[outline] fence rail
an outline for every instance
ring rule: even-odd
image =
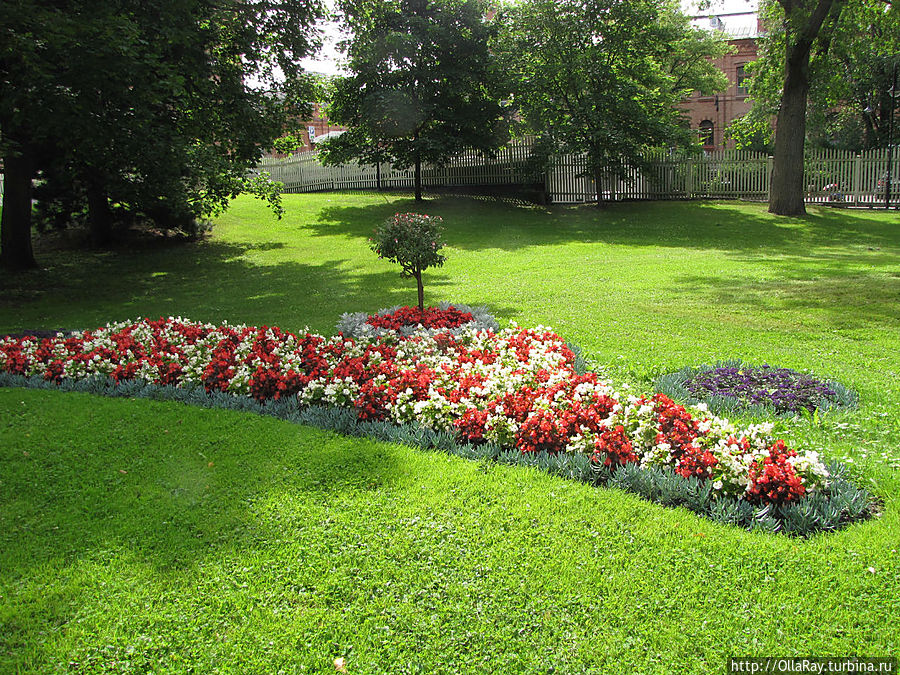
[[[507,185],[543,184],[547,198],[554,203],[579,203],[596,201],[598,190],[605,201],[719,198],[767,201],[769,192],[773,159],[765,154],[734,150],[726,150],[697,155],[681,151],[655,150],[645,154],[642,169],[630,168],[624,178],[608,177],[598,186],[590,175],[585,155],[562,154],[554,157],[548,170],[543,173],[531,139],[517,139],[492,158],[475,151],[462,153],[443,165],[423,167],[422,181],[425,188]],[[859,154],[834,150],[812,150],[805,157],[806,199],[807,203],[827,203],[860,206],[884,204],[886,178],[888,174],[888,150],[882,149]],[[414,179],[412,169],[397,169],[390,164],[323,166],[313,150],[284,158],[266,158],[256,167],[284,184],[286,192],[307,192],[337,190],[412,188]],[[898,148],[891,159],[891,206],[900,208],[900,152]]]

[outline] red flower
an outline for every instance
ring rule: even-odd
[[[375,315],[369,316],[366,323],[376,327],[390,329],[396,331],[402,327],[419,325],[431,329],[452,329],[474,320],[473,314],[466,312],[461,312],[451,305],[448,309],[442,310],[434,307],[430,307],[422,311],[417,307],[404,306],[389,314]]]
[[[747,499],[757,503],[774,503],[779,504],[797,500],[803,496],[806,491],[800,477],[795,473],[792,465],[788,462],[788,458],[796,456],[796,451],[786,448],[784,440],[777,440],[769,449],[769,455],[760,462],[751,465],[749,473],[750,485],[747,491]]]
[[[622,425],[617,425],[614,429],[604,431],[595,442],[595,450],[591,460],[600,462],[609,467],[613,467],[630,463],[636,462],[640,459],[633,450],[632,444]]]

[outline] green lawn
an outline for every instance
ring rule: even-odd
[[[815,209],[805,220],[770,216],[762,206],[730,203],[662,203],[550,209],[477,199],[441,199],[418,208],[445,218],[448,263],[426,273],[426,300],[487,304],[502,321],[550,325],[620,380],[645,390],[656,375],[682,366],[728,358],[805,369],[840,380],[860,392],[860,409],[787,424],[782,431],[790,440],[847,462],[884,504],[881,517],[808,540],[746,533],[616,491],[573,484],[526,469],[473,462],[362,439],[351,439],[252,415],[143,400],[115,400],[33,390],[0,389],[0,672],[335,672],[334,658],[345,657],[349,673],[517,672],[722,672],[728,655],[898,655],[900,602],[900,218],[896,213]],[[42,271],[0,278],[0,333],[27,328],[84,328],[143,315],[172,315],[330,332],[341,313],[415,302],[415,287],[368,249],[367,235],[385,216],[418,207],[391,195],[286,195],[287,216],[279,223],[252,199],[238,199],[207,242],[135,252],[73,253],[51,238],[37,242]]]

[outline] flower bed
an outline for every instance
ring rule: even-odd
[[[404,306],[388,312],[367,316],[366,324],[397,331],[405,327],[421,327],[443,331],[458,328],[463,325],[474,321],[474,317],[471,313],[460,310],[451,305],[445,309],[429,307],[423,311],[416,307]]]
[[[350,409],[360,421],[418,425],[473,443],[513,449],[525,456],[574,455],[588,458],[598,472],[608,476],[623,468],[664,469],[705,488],[712,498],[733,499],[761,507],[790,505],[811,496],[828,494],[831,475],[815,452],[792,449],[773,436],[771,423],[739,428],[700,407],[689,409],[663,395],[631,396],[593,373],[576,374],[573,352],[558,335],[544,328],[431,334],[425,331],[404,337],[394,333],[356,340],[343,336],[295,335],[276,328],[202,324],[179,319],[114,323],[97,330],[53,339],[9,338],[0,341],[0,371],[55,382],[82,380],[103,374],[120,383],[134,380],[248,396],[260,401],[296,400],[301,406],[326,405]]]
[[[715,410],[757,409],[774,414],[799,415],[805,410],[810,411],[835,407],[850,407],[856,404],[856,396],[837,382],[823,380],[812,375],[794,370],[766,365],[756,366],[744,364],[739,361],[731,361],[713,366],[689,367],[662,377],[656,383],[657,388],[680,398],[695,401],[706,401]]]
[[[458,335],[466,332],[482,330],[498,331],[499,326],[494,317],[483,307],[471,307],[467,305],[442,302],[436,307],[430,307],[422,311],[417,307],[397,306],[381,310],[371,315],[363,312],[344,314],[337,326],[337,332],[353,339],[370,339],[393,333],[402,336],[407,336],[425,331],[430,334],[447,333]]]

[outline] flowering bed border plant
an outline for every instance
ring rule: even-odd
[[[45,339],[29,337],[0,339],[0,384],[34,384],[134,396],[136,391],[198,403],[248,408],[302,422],[475,456],[533,465],[570,477],[628,488],[665,504],[681,504],[699,513],[748,528],[805,534],[818,529],[830,529],[866,515],[870,497],[847,482],[839,466],[826,467],[815,452],[791,448],[774,436],[772,423],[739,428],[700,406],[686,408],[664,394],[637,396],[615,387],[595,373],[577,373],[574,353],[559,336],[547,329],[470,330],[456,335],[424,330],[406,336],[393,333],[356,339],[345,336],[295,335],[276,328],[205,324],[171,318],[115,323],[96,330]]]
[[[721,413],[743,410],[752,410],[767,415],[797,416],[803,413],[842,407],[855,407],[859,401],[857,395],[838,382],[822,379],[808,373],[766,365],[750,365],[737,360],[729,360],[710,366],[688,367],[661,377],[655,383],[656,389],[676,398],[694,403],[704,402],[714,411]]]

